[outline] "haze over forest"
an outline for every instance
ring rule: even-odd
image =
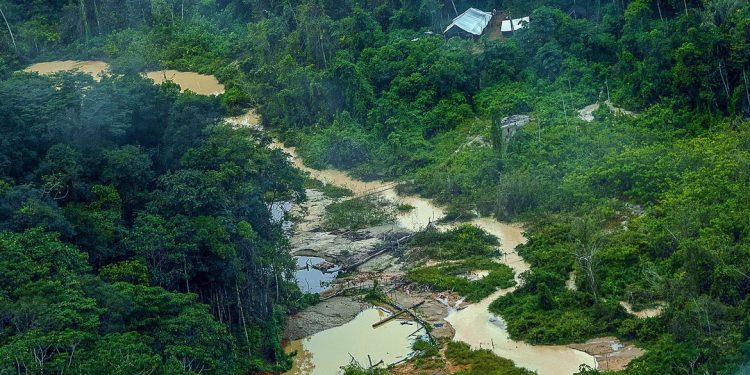
[[[750,4],[743,0],[0,0],[0,374],[396,374],[746,374],[750,369]]]

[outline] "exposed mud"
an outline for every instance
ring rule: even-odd
[[[583,351],[595,357],[597,361],[597,369],[607,371],[619,371],[625,369],[628,364],[633,360],[643,355],[645,351],[629,343],[621,343],[616,337],[603,337],[589,340],[585,343],[581,344],[574,344],[568,345],[572,348]]]
[[[625,309],[628,314],[635,316],[642,319],[656,317],[660,316],[663,312],[667,305],[663,302],[658,302],[656,307],[635,311],[630,303],[624,301],[620,301],[620,305]]]
[[[586,122],[592,122],[594,119],[593,113],[600,108],[600,104],[598,102],[587,106],[583,108],[578,111],[578,118]],[[632,117],[638,115],[634,112],[630,111],[614,106],[608,99],[604,103],[609,109],[609,111],[617,115],[622,115]]]
[[[301,312],[288,318],[288,322],[283,337],[287,340],[298,340],[328,329],[340,326],[349,322],[355,318],[359,313],[370,306],[370,304],[364,303],[357,298],[349,297],[334,297],[308,308]]]
[[[238,128],[249,128],[260,131],[263,130],[260,117],[255,110],[250,110],[243,114],[237,116],[233,116],[225,118],[226,122]]]
[[[295,206],[290,210],[290,214],[296,219],[296,223],[292,229],[292,235],[290,239],[293,255],[319,256],[335,263],[344,265],[353,258],[364,256],[370,253],[379,245],[384,234],[400,230],[396,225],[389,225],[366,228],[353,233],[347,232],[332,232],[323,230],[321,226],[324,221],[325,207],[331,204],[334,200],[325,196],[322,192],[312,189],[306,189],[307,200]]]

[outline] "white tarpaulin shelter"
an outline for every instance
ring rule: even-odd
[[[527,23],[531,20],[528,16],[526,17],[510,20],[503,20],[501,27],[501,32],[508,33],[524,28]]]
[[[444,31],[445,34],[452,33],[459,33],[462,31],[477,36],[481,35],[493,16],[493,14],[473,8],[470,8],[457,17],[453,19],[452,23]]]

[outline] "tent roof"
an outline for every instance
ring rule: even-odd
[[[501,27],[501,32],[510,32],[524,28],[526,23],[530,22],[530,18],[528,16],[526,17],[510,20],[503,20]],[[510,26],[512,21],[512,27]]]
[[[464,13],[453,19],[453,22],[446,28],[444,32],[449,31],[452,27],[457,27],[469,33],[476,35],[481,35],[483,31],[490,21],[493,15],[490,13],[473,8],[469,8]]]

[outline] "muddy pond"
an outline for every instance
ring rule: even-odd
[[[218,95],[224,92],[224,87],[213,75],[205,75],[193,72],[184,72],[173,70],[162,70],[143,73],[143,75],[153,80],[156,84],[160,84],[168,80],[173,82],[180,86],[182,91],[189,90],[200,95]],[[24,69],[27,72],[35,72],[44,75],[51,74],[63,71],[79,71],[91,75],[94,79],[99,80],[102,74],[106,74],[109,69],[109,65],[105,62],[101,61],[82,61],[67,60],[63,61],[55,61],[36,63]]]
[[[348,365],[354,361],[366,367],[379,363],[386,366],[406,359],[412,351],[411,347],[415,340],[424,335],[424,329],[417,323],[413,321],[395,319],[376,328],[371,326],[387,317],[391,314],[379,308],[371,307],[362,311],[351,321],[343,325],[321,332],[300,340],[292,341],[285,349],[297,352],[293,368],[285,375],[331,375],[344,373],[339,367]]]

